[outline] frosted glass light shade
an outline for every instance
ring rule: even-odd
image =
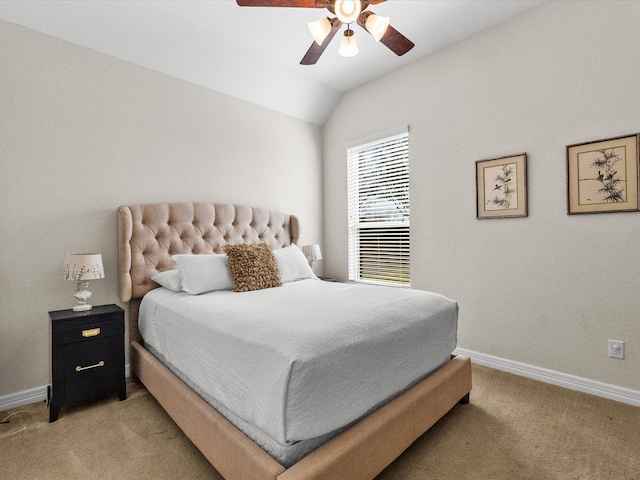
[[[378,43],[383,36],[387,29],[390,22],[390,18],[381,16],[374,14],[372,14],[367,17],[365,24],[366,28]]]
[[[351,57],[356,55],[360,52],[356,43],[355,35],[353,31],[348,29],[344,33],[338,53],[344,57]]]
[[[318,45],[322,45],[323,41],[324,41],[331,31],[331,22],[327,17],[322,19],[308,23],[308,27],[314,40]]]
[[[349,24],[353,22],[357,19],[361,12],[362,8],[360,0],[336,0],[334,6],[334,11],[337,17],[341,22]]]

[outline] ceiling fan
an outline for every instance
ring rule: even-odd
[[[414,44],[390,25],[388,17],[382,17],[370,11],[365,11],[369,6],[381,3],[387,0],[236,0],[239,6],[274,7],[326,8],[337,17],[331,18],[325,18],[309,23],[309,28],[315,40],[299,64],[306,65],[312,65],[316,63],[343,23],[347,23],[347,28],[344,33],[339,52],[343,56],[352,56],[358,53],[354,32],[350,29],[350,24],[357,20],[358,25],[368,32],[378,41],[382,43],[398,56],[403,55],[413,48]]]

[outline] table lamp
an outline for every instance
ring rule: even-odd
[[[319,245],[307,245],[302,247],[302,251],[307,259],[313,272],[313,265],[316,260],[322,259],[321,249]]]
[[[92,293],[88,290],[89,280],[104,278],[104,272],[101,254],[67,254],[65,257],[62,280],[77,280],[77,290],[74,296],[78,301],[77,305],[73,307],[73,311],[84,311],[92,309],[92,305],[88,304],[87,300],[91,297]]]

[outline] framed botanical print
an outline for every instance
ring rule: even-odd
[[[478,219],[520,217],[527,217],[527,158],[526,153],[486,160],[476,161],[476,186],[477,194],[476,211]]]
[[[567,146],[567,182],[568,214],[618,212],[639,210],[638,196],[639,150],[639,143],[640,134],[632,135]]]

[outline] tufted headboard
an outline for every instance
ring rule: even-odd
[[[229,204],[209,203],[157,203],[118,207],[119,288],[122,302],[136,301],[131,304],[132,323],[137,321],[137,308],[142,295],[159,286],[150,279],[155,273],[177,268],[171,256],[175,254],[193,253],[197,254],[222,253],[225,245],[265,243],[276,249],[298,242],[299,234],[299,224],[295,216],[259,208]],[[132,341],[134,328],[132,324]]]

